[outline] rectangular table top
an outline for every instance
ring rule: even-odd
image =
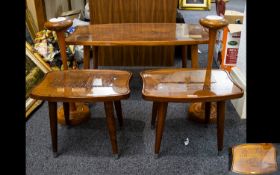
[[[129,82],[131,77],[131,73],[126,71],[112,70],[67,70],[65,71],[52,71],[46,74],[43,80],[32,91],[30,95],[31,98],[58,102],[60,101],[65,102],[82,102],[105,101],[111,101],[123,99],[128,98],[130,93]]]
[[[229,75],[226,71],[220,70],[214,70],[210,71],[211,75],[206,73],[206,69],[185,69],[168,69],[148,70],[140,73],[143,80],[143,86],[142,93],[144,99],[154,101],[181,102],[200,102],[215,101],[232,99],[242,97],[243,93],[242,89],[232,81]],[[207,76],[212,78],[206,79]]]
[[[111,24],[97,24],[85,26],[78,26],[74,32],[70,36],[65,39],[66,44],[73,45],[81,45],[104,46],[129,46],[127,45],[136,46],[153,46],[176,45],[206,44],[207,44],[209,39],[208,31],[198,24],[192,24],[170,23],[115,23]]]

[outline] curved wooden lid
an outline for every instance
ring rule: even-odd
[[[212,16],[208,16],[204,18],[201,18],[199,21],[201,25],[210,29],[218,29],[216,30],[223,28],[227,26],[228,24],[227,20],[226,20],[223,18],[217,19],[213,18],[211,19]],[[214,14],[213,17],[216,17]],[[219,17],[218,15],[217,17]]]
[[[72,26],[73,22],[71,21],[73,20],[68,19],[58,22],[54,22],[48,21],[44,24],[45,28],[50,29],[48,30],[59,31],[65,30]]]

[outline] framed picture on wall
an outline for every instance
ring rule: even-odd
[[[210,10],[211,8],[211,0],[179,0],[179,9],[190,10]]]
[[[26,121],[29,117],[29,115],[43,102],[40,100],[36,100],[29,97],[29,95],[34,86],[36,86],[43,78],[46,73],[52,70],[48,64],[46,64],[39,54],[35,52],[34,51],[31,45],[27,42],[26,43],[26,62],[25,60],[26,66],[25,72],[26,74],[26,83],[25,81],[26,87],[26,97],[25,95],[26,101],[26,116],[25,114]]]

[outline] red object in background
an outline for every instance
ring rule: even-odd
[[[236,64],[237,62],[237,60],[238,48],[228,48],[227,51],[226,57],[225,64]]]
[[[218,16],[224,16],[226,7],[224,0],[216,0],[216,11]]]

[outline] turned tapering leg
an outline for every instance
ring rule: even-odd
[[[157,120],[156,131],[155,148],[155,157],[158,157],[160,149],[161,141],[164,129],[165,123],[166,114],[167,110],[168,103],[166,102],[160,102],[158,105],[158,113]]]
[[[92,47],[94,48],[94,69],[98,69],[98,47],[96,46]]]
[[[123,127],[123,118],[121,105],[121,101],[119,99],[118,101],[114,101],[114,104],[118,120],[120,128],[121,127]]]
[[[152,115],[151,124],[151,128],[154,129],[155,127],[155,122],[157,117],[158,107],[158,102],[153,102]]]
[[[68,102],[63,102],[63,108],[64,112],[65,124],[69,126],[70,124],[70,114],[69,109],[70,111],[69,104]]]
[[[90,69],[90,46],[84,46],[84,54],[83,65],[84,69]]]
[[[114,155],[114,156],[118,156],[118,150],[116,134],[116,127],[114,115],[113,106],[113,102],[111,101],[106,101],[108,102],[104,102],[105,111],[106,115],[106,119],[107,125],[109,132],[110,139],[112,147],[112,151]]]
[[[48,102],[49,112],[50,129],[51,133],[52,144],[52,148],[54,156],[55,158],[57,155],[57,146],[58,148],[57,143],[57,103],[55,102]]]
[[[224,128],[225,112],[225,101],[221,101],[217,102],[217,135],[218,147],[218,151],[222,151],[223,147]]]
[[[187,47],[184,45],[182,45],[181,48],[182,64],[182,68],[186,68],[187,66],[187,59],[186,61],[187,57],[186,59],[187,55]]]
[[[194,68],[198,68],[199,67],[198,54],[198,45],[191,45],[191,67]]]

